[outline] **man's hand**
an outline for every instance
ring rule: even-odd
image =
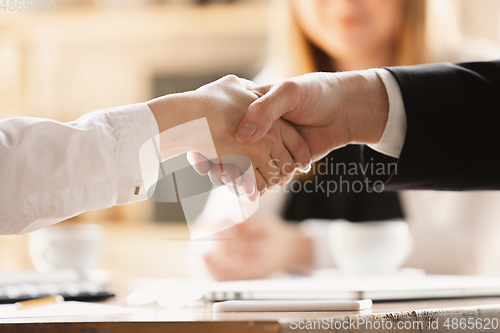
[[[353,143],[365,144],[379,142],[387,122],[389,106],[387,96],[384,85],[376,73],[369,71],[340,73],[318,73],[308,74],[280,82],[272,86],[259,87],[254,89],[264,95],[251,104],[236,133],[236,137],[239,142],[246,144],[251,144],[261,139],[269,130],[278,119],[282,118],[291,122],[307,142],[311,151],[313,160],[317,160],[324,156],[334,149]]]
[[[250,145],[243,145],[236,140],[233,134],[250,104],[256,100],[260,95],[251,89],[256,88],[252,82],[230,75],[190,92],[165,96],[148,103],[157,120],[160,132],[193,120],[205,117],[208,123],[215,147],[217,156],[208,156],[204,147],[205,142],[199,142],[195,133],[187,133],[179,138],[179,142],[165,142],[160,145],[169,149],[173,145],[188,147],[187,151],[194,153],[190,155],[190,160],[195,162],[197,171],[203,174],[209,173],[213,182],[218,185],[233,182],[246,188],[248,195],[252,191],[239,174],[245,171],[237,166],[218,166],[220,155],[239,155],[249,157],[254,167],[258,191],[263,192],[266,188],[288,180],[295,169],[296,163],[309,163],[311,159],[310,153],[306,142],[289,123],[283,120],[273,123],[259,141]]]

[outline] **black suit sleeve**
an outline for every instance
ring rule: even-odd
[[[409,189],[466,190],[500,190],[500,61],[455,64],[438,64],[388,68],[400,86],[407,116],[407,134],[395,172],[385,179],[385,189],[394,190]],[[385,160],[379,155],[366,147],[363,152],[364,162]]]

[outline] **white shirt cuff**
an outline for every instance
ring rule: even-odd
[[[86,211],[105,208],[121,204],[147,199],[146,183],[154,183],[158,176],[158,161],[156,157],[141,170],[139,152],[144,143],[158,134],[158,127],[152,113],[146,104],[142,103],[113,108],[89,113],[72,122],[62,123],[47,119],[31,118],[12,118],[0,122],[0,155],[6,158],[0,160],[1,179],[3,186],[0,192],[0,234],[20,234],[53,224]]]
[[[399,86],[393,75],[387,69],[370,69],[375,72],[384,83],[387,93],[389,101],[389,111],[388,120],[382,136],[379,142],[375,144],[369,144],[368,147],[383,154],[397,158],[399,158],[406,136],[407,124],[405,108]]]
[[[141,146],[149,140],[155,137],[159,132],[158,126],[153,114],[146,103],[139,103],[124,107],[120,107],[104,110],[111,117],[113,124],[118,128],[120,147],[120,155],[118,163],[119,167],[115,194],[116,196],[114,204],[118,205],[125,204],[147,199],[147,186],[156,182],[159,170],[158,157],[154,156],[155,163],[149,163],[146,165],[140,163],[139,153]],[[141,171],[141,167],[148,169]]]

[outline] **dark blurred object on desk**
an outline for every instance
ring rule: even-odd
[[[11,303],[51,296],[62,295],[66,301],[99,301],[116,296],[107,288],[107,273],[100,271],[96,271],[97,274],[87,280],[80,280],[78,275],[72,271],[67,271],[54,274],[43,274],[32,272],[11,273],[3,274],[0,278],[0,304]]]

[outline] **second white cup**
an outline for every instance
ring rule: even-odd
[[[380,221],[356,223],[345,221],[338,221],[331,223],[328,230],[329,244],[333,258],[339,270],[345,274],[389,274],[396,273],[400,267],[409,257],[413,248],[413,243],[407,222],[402,221]]]

